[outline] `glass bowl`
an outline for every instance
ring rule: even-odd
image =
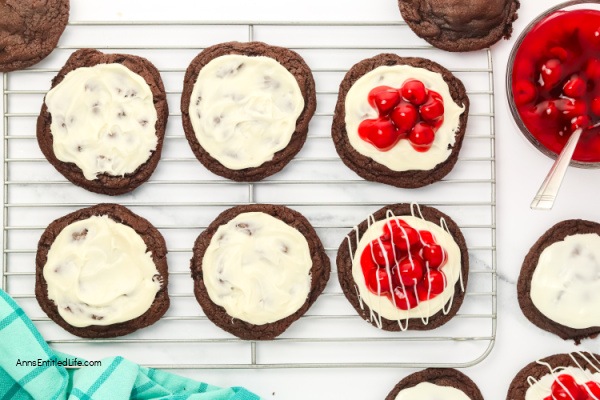
[[[600,11],[600,0],[596,1],[588,0],[574,0],[564,2],[548,9],[530,22],[517,39],[512,49],[508,60],[506,78],[506,90],[509,106],[513,117],[516,124],[526,139],[536,148],[544,154],[551,158],[555,159],[557,154],[543,145],[530,131],[526,126],[520,115],[514,99],[512,87],[513,79],[513,70],[515,59],[523,41],[533,28],[537,27],[538,24],[552,14],[558,11],[566,11],[588,9]],[[600,168],[600,161],[582,161],[572,160],[570,165],[581,168]]]

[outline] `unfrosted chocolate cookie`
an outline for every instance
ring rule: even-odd
[[[483,397],[477,385],[467,376],[456,369],[446,368],[429,368],[409,375],[400,381],[388,395],[384,400],[395,400],[397,395],[404,389],[412,388],[424,382],[438,386],[444,386],[454,388],[461,391],[471,400],[483,400]],[[415,400],[419,397],[413,397]]]
[[[36,258],[36,280],[35,295],[43,311],[56,323],[72,334],[87,338],[107,338],[125,335],[152,324],[159,320],[169,308],[167,250],[164,239],[160,233],[151,223],[122,206],[115,204],[101,204],[79,210],[53,221],[46,229],[39,240]],[[107,222],[112,228],[111,233],[123,231],[115,231],[111,221],[115,222],[119,228],[129,227],[143,240],[141,251],[146,256],[139,257],[140,253],[121,253],[119,257],[137,256],[122,264],[110,256],[115,257],[114,249],[108,254],[103,254],[102,240],[112,240],[103,229]],[[62,279],[73,278],[73,267],[82,268],[77,262],[75,251],[82,246],[88,246],[85,251],[92,251],[93,256],[87,258],[84,275],[90,280],[76,277],[78,282],[77,295],[86,297],[79,302],[72,301],[75,292],[61,294],[59,304],[50,298],[48,276],[52,282]],[[111,324],[80,326],[75,326],[68,322],[61,314],[70,313],[79,321],[100,321],[115,318],[114,313],[125,308],[127,313],[133,303],[141,307],[142,314],[131,319]],[[148,266],[153,263],[155,270],[142,270],[131,274],[118,268],[124,266],[141,265]],[[57,241],[63,231],[68,235],[66,242],[76,246],[66,250],[53,245]],[[108,302],[111,306],[90,304],[90,296],[111,296]],[[145,312],[138,300],[141,293],[153,300]],[[60,254],[64,251],[68,252],[64,256],[71,261],[46,266],[50,260],[61,260]],[[133,282],[137,282],[145,287],[131,288]],[[82,227],[71,225],[82,221],[86,221]],[[136,235],[131,242],[140,245]],[[122,292],[118,292],[120,285],[126,285]],[[112,236],[117,243],[123,238]],[[67,229],[77,228],[72,234]],[[131,231],[127,229],[127,235],[133,235]],[[114,275],[108,272],[112,267]],[[149,284],[151,291],[146,293]]]
[[[341,83],[332,126],[332,137],[337,151],[344,163],[364,179],[404,188],[418,188],[440,180],[450,172],[456,163],[466,130],[469,108],[469,100],[462,82],[444,67],[427,59],[411,57],[403,57],[393,54],[381,54],[355,64],[348,72]],[[394,94],[397,105],[392,111],[378,112],[369,99],[371,90],[385,86],[398,89],[399,97]],[[423,99],[407,100],[402,94],[405,83],[416,79],[425,84]],[[364,122],[383,120],[385,125],[376,128],[373,138],[366,139],[361,131]],[[400,68],[410,67],[408,71],[397,73],[388,69],[396,66]],[[435,107],[429,109],[432,115],[419,110],[436,102]],[[424,126],[427,131],[427,139],[419,132],[412,132]],[[426,120],[422,115],[432,116],[432,120]],[[416,144],[423,140],[428,141],[425,145]],[[445,98],[435,97],[446,92]],[[409,107],[408,112],[400,107]],[[385,136],[396,135],[389,139]],[[443,81],[448,89],[443,88]]]
[[[558,376],[564,374],[573,376],[576,375],[578,380],[583,380],[583,384],[587,383],[590,375],[600,371],[600,355],[586,352],[576,352],[568,354],[557,354],[529,363],[518,372],[511,382],[506,398],[508,400],[525,400],[527,391],[531,388],[536,391],[537,396],[533,396],[529,398],[563,398],[567,399],[574,398],[594,398],[592,397],[579,397],[574,393],[571,395],[561,392],[562,396],[557,393],[557,397],[552,396],[551,392],[553,388],[562,389],[561,384],[552,385]],[[581,387],[585,394],[588,394],[585,388]],[[531,386],[538,385],[535,389]],[[584,372],[587,368],[588,372]],[[596,386],[600,389],[600,385]]]
[[[330,264],[321,242],[312,226],[301,214],[284,206],[256,204],[235,207],[222,212],[196,240],[191,261],[191,270],[196,298],[209,319],[225,331],[246,340],[267,340],[277,337],[306,312],[325,288],[330,272]]]
[[[68,22],[69,14],[69,0],[2,0],[0,4],[0,72],[6,72],[26,68],[40,61],[54,50]]]
[[[477,50],[488,47],[503,38],[509,39],[512,32],[512,23],[517,19],[517,11],[520,5],[519,0],[398,0],[399,5],[402,16],[408,25],[417,35],[436,47],[447,51],[458,52]]]
[[[259,181],[280,171],[299,152],[306,140],[309,123],[316,109],[315,83],[310,69],[300,55],[289,49],[270,45],[260,42],[228,42],[209,47],[195,57],[186,71],[181,102],[182,119],[186,137],[195,155],[202,164],[213,173],[235,181]],[[248,65],[261,57],[266,57],[284,67],[291,75],[285,76],[272,65]],[[286,129],[278,128],[278,120],[269,120],[268,115],[280,115],[286,113]],[[254,60],[227,60],[226,56],[246,56]],[[201,144],[195,128],[202,129],[205,145]],[[279,89],[287,89],[280,97],[268,98]],[[194,89],[200,74],[203,80],[202,88]],[[226,91],[221,90],[221,86],[237,79]],[[210,104],[210,110],[201,110],[204,104]],[[293,109],[287,110],[291,101]],[[219,67],[214,65],[218,62],[223,62]],[[209,90],[213,94],[207,99]],[[303,107],[298,100],[304,101]]]
[[[578,293],[569,292],[579,281],[582,305],[573,309],[568,308],[563,310],[568,315],[561,315],[570,319],[575,316],[581,315],[586,308],[591,315],[600,320],[598,313],[598,305],[591,296],[598,292],[591,286],[586,288],[580,284],[592,284],[597,281],[600,267],[600,260],[594,258],[593,251],[597,246],[593,243],[585,243],[571,242],[574,238],[565,239],[574,235],[589,234],[600,235],[600,223],[578,219],[559,222],[543,234],[530,249],[523,262],[517,286],[519,304],[524,314],[533,324],[566,340],[571,339],[578,343],[583,339],[596,337],[600,332],[600,326],[591,326],[576,328],[563,325],[563,323],[572,323],[566,320],[561,323],[551,319],[536,307],[532,299],[532,281],[540,260],[540,256],[545,249],[554,244],[561,243],[571,259],[567,260],[554,258],[557,262],[565,263],[557,266],[564,269],[555,277],[553,273],[549,278],[553,284],[545,288],[544,282],[540,281],[540,290],[544,296],[548,294],[552,301],[549,307],[550,311],[556,313],[553,317],[558,317],[562,301],[571,301]],[[555,287],[563,288],[553,297],[550,291]],[[558,279],[568,279],[562,283]],[[539,279],[546,279],[541,274]],[[544,274],[551,274],[549,270]],[[597,239],[600,244],[600,238]]]
[[[380,209],[349,232],[339,247],[336,260],[339,281],[344,294],[359,315],[365,320],[378,328],[390,331],[413,330],[430,330],[445,324],[455,315],[462,304],[468,282],[469,260],[465,239],[456,223],[447,215],[432,207],[403,204],[394,204]],[[396,223],[397,218],[403,219],[404,223]]]
[[[115,70],[90,72],[90,76],[72,76],[68,89],[79,90],[84,86],[82,97],[74,106],[81,110],[81,114],[70,111],[52,128],[53,118],[47,104],[49,93],[46,97],[37,122],[37,137],[40,148],[50,163],[71,182],[93,192],[111,195],[118,195],[132,191],[150,178],[160,159],[168,115],[168,108],[164,86],[160,74],[153,64],[144,58],[125,54],[105,54],[93,49],[80,49],[72,54],[52,82],[53,90],[71,74],[85,71],[82,66]],[[81,132],[93,132],[97,138],[88,142],[82,138],[80,144],[67,143],[74,148],[65,150],[66,145],[60,147],[60,151],[70,151],[68,162],[60,161],[56,151],[52,129],[76,130],[69,140],[77,140]],[[121,168],[132,159],[136,160],[128,173]],[[113,160],[114,155],[124,153],[119,162]],[[86,162],[78,165],[79,157]],[[104,122],[107,118],[114,118],[109,122]],[[107,76],[106,80],[102,80],[102,75]],[[96,170],[87,172],[88,168]],[[145,144],[149,140],[154,143]],[[83,129],[81,124],[87,124]]]

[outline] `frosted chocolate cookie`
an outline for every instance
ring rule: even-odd
[[[583,220],[566,220],[554,225],[536,241],[523,261],[517,287],[519,304],[525,316],[535,325],[564,339],[572,339],[578,344],[583,338],[596,337],[600,332],[600,224]]]
[[[39,62],[51,53],[56,46],[68,22],[69,14],[69,0],[48,0],[44,1],[32,0],[2,0],[0,4],[0,72],[6,72],[26,68]]]
[[[381,54],[372,58],[361,61],[350,69],[341,83],[332,126],[332,136],[337,151],[344,163],[364,179],[404,188],[415,188],[425,186],[441,179],[449,173],[456,163],[466,129],[469,103],[464,86],[451,72],[438,64],[423,58],[405,58],[392,54]]]
[[[74,52],[52,82],[52,88],[46,95],[37,124],[37,137],[40,148],[47,159],[62,175],[75,184],[93,192],[116,195],[131,191],[149,179],[160,159],[168,114],[168,109],[164,87],[158,70],[147,60],[137,56],[121,54],[104,54],[96,50],[84,49]]]
[[[595,400],[600,399],[600,363],[598,354],[584,352],[577,352],[568,354],[557,354],[532,362],[519,371],[510,384],[506,400],[545,400],[562,399]]]
[[[337,253],[338,278],[344,294],[360,316],[378,328],[391,331],[418,330],[429,330],[439,327],[451,319],[457,312],[463,301],[468,278],[469,260],[464,238],[459,228],[452,219],[435,208],[405,204],[397,204],[384,207],[353,228],[342,242]]]
[[[455,369],[447,368],[429,368],[410,375],[401,380],[388,395],[385,400],[434,400],[438,399],[451,400],[483,400],[483,397],[478,387],[469,377]]]
[[[95,206],[79,210],[53,221],[46,229],[40,238],[36,258],[36,297],[43,311],[56,323],[72,334],[87,338],[107,338],[125,335],[152,324],[159,320],[169,307],[167,253],[165,241],[159,231],[143,218],[116,204],[100,204]]]
[[[186,136],[195,155],[202,164],[213,173],[237,181],[258,181],[279,171],[300,151],[307,137],[308,126],[316,107],[315,83],[310,69],[298,54],[288,49],[259,42],[242,43],[228,42],[209,47],[200,53],[191,63],[186,72],[181,102],[182,119]]]
[[[417,35],[436,47],[448,51],[459,52],[477,50],[488,47],[502,39],[510,38],[512,31],[512,23],[517,19],[517,11],[520,5],[518,0],[398,0],[399,5],[402,16],[408,25]]]
[[[310,224],[300,213],[283,206],[257,204],[233,207],[221,213],[196,240],[191,261],[191,269],[195,296],[208,318],[218,326],[231,334],[247,340],[265,340],[277,337],[306,312],[325,288],[330,272],[329,260],[316,233]]]

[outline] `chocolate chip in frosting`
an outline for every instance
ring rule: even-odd
[[[100,316],[93,314],[92,313],[91,318],[94,320],[102,320],[105,318],[102,316]]]
[[[280,86],[280,82],[276,80],[275,80],[270,76],[266,75],[263,79],[264,79],[263,84],[263,88],[267,89],[271,89],[275,90],[279,88]]]
[[[72,237],[73,241],[79,241],[84,240],[87,235],[89,229],[85,228],[81,231],[72,233]]]
[[[252,236],[253,232],[253,230],[248,223],[239,223],[237,224],[236,225],[236,229],[237,228],[247,235]]]

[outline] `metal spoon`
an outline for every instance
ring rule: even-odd
[[[531,204],[529,208],[537,210],[548,210],[552,209],[554,203],[563,180],[564,176],[582,132],[582,128],[577,128],[573,133],[552,166]]]

